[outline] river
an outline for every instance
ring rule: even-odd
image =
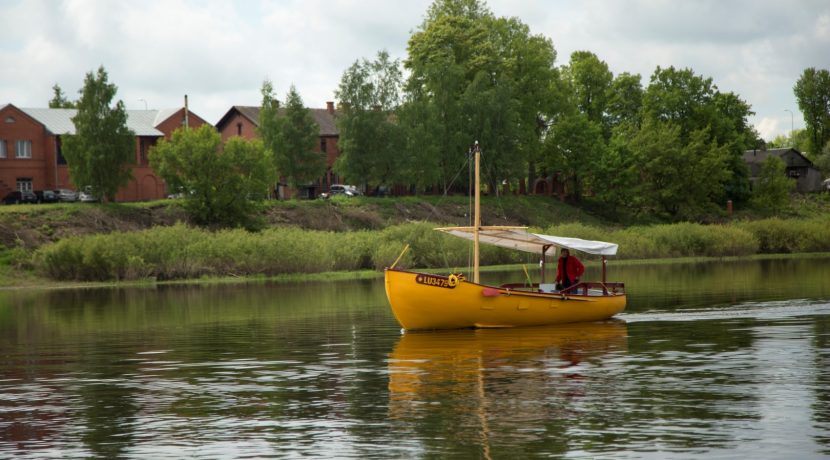
[[[830,456],[830,257],[617,266],[610,264],[609,279],[626,281],[630,306],[614,322],[520,329],[402,333],[387,307],[382,280],[317,283],[259,283],[121,288],[0,291],[0,458],[693,458],[821,458]],[[485,273],[484,280],[506,280],[503,273]]]

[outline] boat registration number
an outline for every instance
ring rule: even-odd
[[[447,277],[436,276],[430,275],[424,275],[422,274],[415,277],[416,283],[432,286],[450,289],[453,289],[457,283],[451,283]]]

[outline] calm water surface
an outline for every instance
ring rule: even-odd
[[[0,458],[568,458],[822,458],[830,456],[830,258],[612,267],[611,278],[624,280],[629,288],[629,309],[614,322],[505,330],[471,330],[402,334],[385,301],[382,280],[354,282],[42,291],[0,291]],[[484,277],[508,281],[501,273]]]

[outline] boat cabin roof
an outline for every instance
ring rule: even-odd
[[[540,234],[528,232],[526,227],[482,227],[479,231],[479,242],[522,251],[541,254],[545,246],[553,246],[559,248],[565,248],[595,255],[616,255],[619,246],[614,243]],[[474,239],[474,227],[447,227],[435,229],[470,241]]]

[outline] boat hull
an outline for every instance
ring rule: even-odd
[[[568,295],[521,291],[477,284],[463,280],[456,281],[448,277],[393,269],[386,269],[385,274],[385,290],[394,315],[403,328],[408,330],[506,327],[533,326],[605,320],[625,310],[626,294],[592,295]]]

